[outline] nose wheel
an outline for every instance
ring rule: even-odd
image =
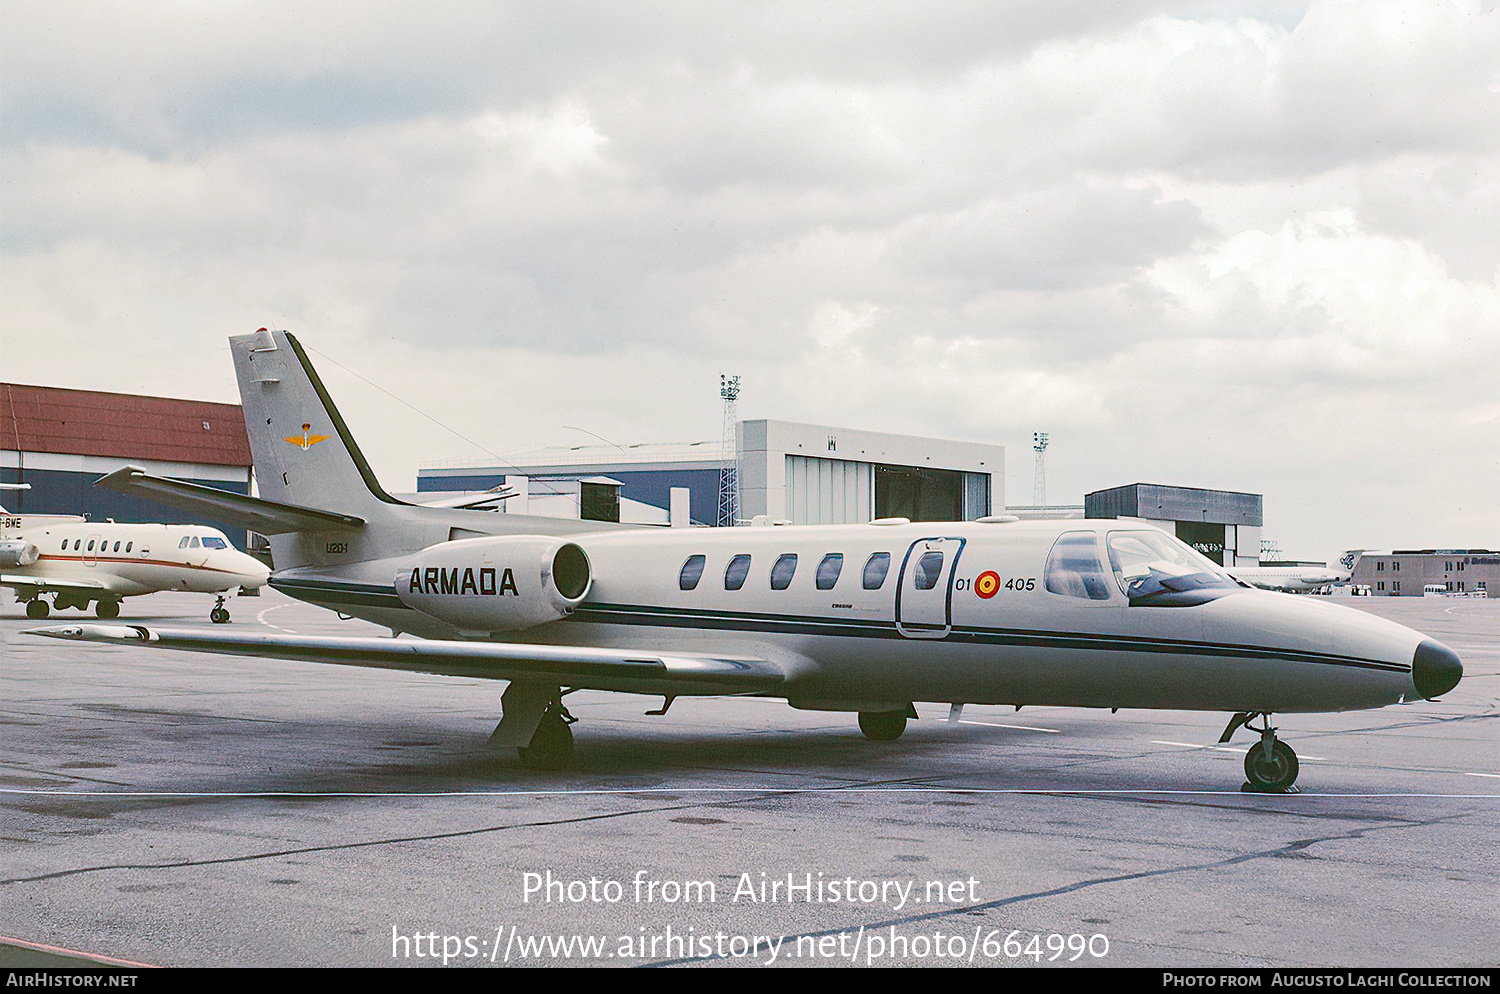
[[[230,622],[230,615],[228,611],[225,607],[225,599],[222,595],[217,598],[216,604],[210,613],[210,620],[216,624],[223,624]]]
[[[1241,791],[1268,793],[1296,793],[1294,785],[1299,773],[1299,763],[1295,753],[1290,747],[1276,737],[1270,713],[1240,712],[1233,717],[1220,738],[1220,743],[1228,742],[1235,731],[1242,726],[1259,733],[1262,739],[1249,749],[1245,759],[1244,769],[1247,782],[1242,786]],[[1258,727],[1249,723],[1257,718],[1262,722]]]

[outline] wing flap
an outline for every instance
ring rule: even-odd
[[[33,588],[39,591],[49,592],[54,591],[96,592],[110,589],[104,582],[90,580],[68,579],[28,575],[18,575],[6,574],[0,576],[0,586],[20,588]]]
[[[114,625],[74,624],[27,630],[27,634],[79,642],[219,653],[488,679],[544,681],[577,688],[655,694],[708,695],[764,692],[781,686],[787,678],[782,668],[768,659],[691,653],[665,653],[622,649],[396,638],[305,636],[252,633],[224,633]]]
[[[153,475],[136,466],[126,466],[98,479],[94,485],[122,493],[145,498],[244,527],[264,535],[277,535],[309,530],[352,529],[361,527],[365,520],[355,516],[286,504]]]

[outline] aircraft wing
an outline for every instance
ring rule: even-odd
[[[243,527],[264,535],[276,535],[308,530],[326,530],[332,528],[359,528],[365,520],[355,516],[285,504],[150,474],[140,467],[126,466],[98,479],[94,485],[155,501]]]
[[[27,630],[28,634],[73,641],[263,657],[476,678],[554,683],[560,686],[600,690],[671,695],[713,695],[755,693],[773,690],[786,682],[785,670],[768,659],[721,655],[524,644],[373,637],[342,637],[206,632],[187,629],[163,629],[132,625],[73,624]]]
[[[105,583],[92,580],[66,579],[19,574],[0,575],[0,586],[18,588],[36,589],[38,592],[49,591],[94,592],[110,589]]]

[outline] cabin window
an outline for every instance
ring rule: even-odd
[[[817,569],[815,578],[816,582],[816,588],[820,590],[828,590],[834,588],[840,575],[843,563],[843,555],[838,553],[831,553],[824,556]]]
[[[706,557],[700,554],[696,554],[689,557],[682,566],[679,576],[679,585],[681,590],[687,591],[694,590],[698,584],[705,569]]]
[[[184,549],[188,547],[189,539],[188,537],[184,536],[181,540],[179,544],[179,549]]]
[[[90,539],[87,545],[86,550],[87,551],[93,552],[95,548],[95,540]]]
[[[73,541],[73,547],[74,551],[80,550],[82,543],[82,539],[78,539]]]
[[[751,556],[747,554],[738,554],[733,557],[726,568],[724,579],[725,590],[738,590],[743,587],[749,571],[751,560]]]
[[[770,576],[770,585],[772,590],[784,590],[788,588],[792,580],[796,570],[798,559],[797,554],[783,554],[777,560],[772,568]]]
[[[125,552],[128,553],[132,551],[133,542],[127,542],[125,546]]]
[[[891,554],[886,552],[879,552],[871,555],[867,560],[863,569],[863,589],[868,590],[877,590],[882,587],[890,566]]]
[[[121,542],[116,540],[113,544],[112,551],[115,552],[119,552],[121,547]]]
[[[914,571],[914,585],[917,590],[931,590],[936,586],[941,575],[943,564],[943,553],[939,551],[930,551],[925,553],[919,558]]]
[[[1051,551],[1045,569],[1045,588],[1051,592],[1082,599],[1109,600],[1110,594],[1101,565],[1096,534],[1089,531],[1066,532],[1058,538]]]

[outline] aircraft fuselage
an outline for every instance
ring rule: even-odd
[[[784,696],[796,707],[883,712],[916,701],[1282,712],[1334,711],[1378,707],[1420,697],[1413,681],[1414,652],[1426,637],[1402,626],[1335,605],[1245,588],[1219,573],[1204,586],[1135,599],[1110,544],[1152,530],[1113,521],[1068,521],[771,527],[621,531],[567,536],[588,555],[592,581],[586,596],[559,620],[506,632],[455,626],[405,604],[396,587],[452,572],[449,592],[436,597],[469,602],[477,613],[534,595],[525,585],[506,587],[503,562],[486,558],[487,539],[450,544],[443,571],[416,557],[279,573],[270,582],[294,596],[404,632],[440,639],[463,637],[559,646],[605,645],[758,656],[776,660],[785,672]]]

